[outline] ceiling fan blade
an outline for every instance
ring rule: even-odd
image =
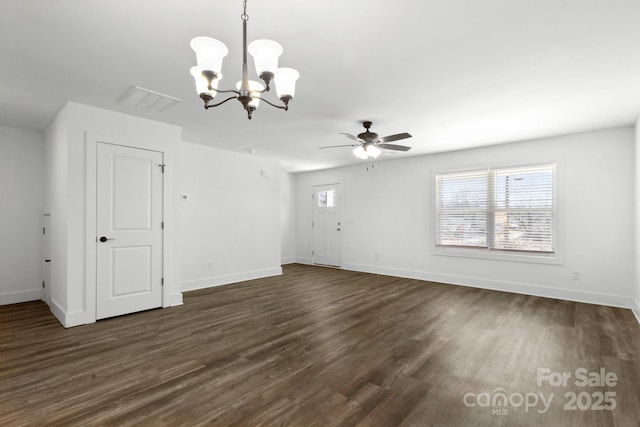
[[[356,147],[362,145],[360,144],[348,144],[344,145],[339,145],[329,146],[319,147],[319,149],[333,148],[344,147]]]
[[[412,148],[408,146],[407,146],[391,144],[387,144],[383,143],[383,144],[376,145],[380,148],[389,150],[402,151],[408,151]]]
[[[348,133],[344,133],[340,132],[339,134],[343,135],[353,140],[360,142],[365,142],[359,138],[358,137]]]
[[[413,136],[408,133],[401,133],[399,134],[391,135],[379,138],[379,141],[383,143],[395,141],[410,138]]]

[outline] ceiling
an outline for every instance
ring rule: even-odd
[[[54,1],[4,0],[0,1],[0,125],[43,131],[67,100],[182,126],[183,140],[278,159],[288,171],[312,170],[362,162],[346,148],[319,150],[321,146],[351,143],[337,132],[361,133],[361,120],[374,120],[372,130],[383,136],[408,131],[414,138],[400,142],[414,147],[410,152],[386,154],[379,159],[425,154],[631,124],[640,116],[640,4],[639,0],[397,0],[393,1],[371,0],[248,0],[248,39],[271,38],[285,47],[279,65],[298,69],[301,75],[288,113],[262,103],[250,122],[236,100],[205,112],[188,70],[195,64],[195,55],[188,45],[192,37],[203,35],[218,38],[231,50],[224,62],[220,89],[234,86],[241,73],[241,0],[58,0]],[[153,112],[123,105],[119,102],[135,85],[183,99],[166,112]],[[256,74],[250,59],[250,74]],[[266,96],[275,101],[275,92]]]

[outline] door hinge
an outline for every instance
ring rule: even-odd
[[[44,227],[42,227],[42,234],[45,235],[46,233],[46,228]]]
[[[161,285],[164,285],[164,278],[161,278]]]
[[[315,223],[313,221],[312,223],[312,227],[315,227]]]
[[[165,227],[164,222],[163,220],[161,223],[161,229],[165,230],[164,229],[164,225]]]
[[[161,173],[163,173],[164,175],[165,170],[165,166],[167,165],[163,164],[160,164],[158,165],[161,169]]]
[[[312,250],[312,257],[315,253],[316,252]]]
[[[45,281],[42,281],[42,288],[45,288]]]

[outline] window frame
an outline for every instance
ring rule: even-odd
[[[564,182],[563,172],[564,167],[562,158],[544,161],[528,162],[512,162],[483,164],[461,168],[451,168],[433,169],[430,191],[431,216],[430,221],[430,247],[432,255],[443,256],[473,258],[504,261],[527,262],[559,265],[564,264]],[[492,171],[503,169],[515,169],[541,166],[555,164],[555,183],[554,200],[555,208],[553,225],[555,249],[553,253],[496,249],[487,247],[442,246],[437,244],[438,223],[437,176],[445,174],[464,173],[470,173],[483,170]],[[489,231],[491,214],[487,219],[487,240],[493,231]]]

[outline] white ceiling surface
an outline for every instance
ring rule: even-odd
[[[299,69],[301,76],[288,113],[262,103],[250,122],[237,100],[205,112],[188,70],[196,61],[188,42],[198,34],[217,38],[229,46],[230,54],[224,59],[220,89],[234,86],[241,74],[241,0],[55,0],[0,0],[0,125],[43,130],[66,101],[73,101],[183,126],[183,140],[236,151],[256,150],[254,154],[279,159],[287,171],[310,170],[362,162],[346,148],[319,150],[321,146],[351,143],[337,132],[360,133],[362,119],[374,120],[372,130],[383,136],[408,131],[414,138],[397,143],[414,146],[410,152],[384,155],[389,159],[631,124],[640,116],[640,4],[639,0],[326,0],[320,1],[248,0],[248,41],[266,37],[280,42],[285,49],[279,65]],[[118,103],[135,85],[184,100],[166,112],[145,111]],[[275,91],[265,96],[276,102]],[[257,80],[251,58],[250,73]]]

